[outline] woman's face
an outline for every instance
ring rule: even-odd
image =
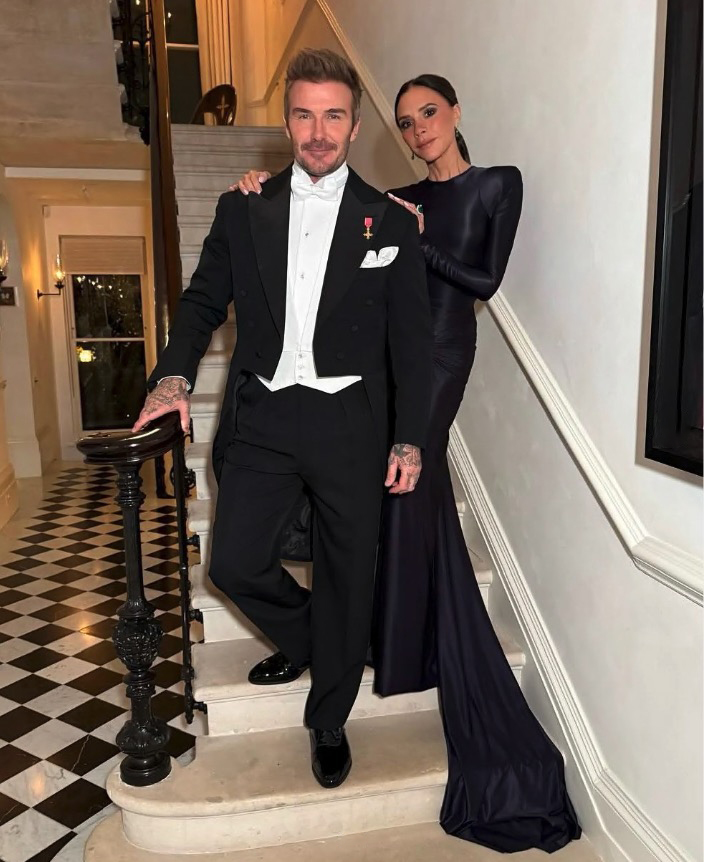
[[[397,123],[407,144],[415,154],[427,163],[433,162],[445,154],[451,147],[456,146],[455,129],[460,118],[460,110],[458,106],[451,106],[446,99],[434,90],[421,86],[413,86],[400,98],[397,110]]]

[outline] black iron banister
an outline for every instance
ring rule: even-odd
[[[190,631],[190,622],[199,618],[190,605],[190,594],[191,586],[189,577],[188,556],[189,541],[186,528],[186,500],[188,480],[184,454],[183,437],[173,447],[173,477],[178,535],[179,559],[180,594],[182,598],[181,607],[182,645],[183,654],[182,669],[182,679],[184,683],[185,715],[188,724],[192,723],[194,708],[206,713],[206,708],[203,703],[195,701],[193,694],[193,686],[194,670],[192,661]]]
[[[155,674],[152,668],[164,632],[154,614],[154,608],[145,598],[140,535],[140,509],[146,497],[141,490],[140,469],[145,462],[172,452],[174,463],[174,480],[180,571],[183,664],[182,673],[185,689],[185,709],[187,721],[192,722],[194,708],[205,710],[204,704],[194,702],[192,691],[193,674],[189,625],[191,617],[187,551],[185,488],[184,438],[178,414],[172,413],[154,421],[139,433],[117,432],[91,434],[78,441],[77,446],[88,464],[112,465],[117,472],[117,502],[122,512],[124,537],[127,598],[118,611],[119,620],[112,635],[117,654],[128,669],[125,681],[131,705],[131,716],[117,735],[117,745],[126,755],[121,764],[121,776],[129,785],[144,786],[158,782],[170,774],[171,764],[166,748],[169,738],[169,729],[165,722],[153,715],[151,702],[155,692]]]

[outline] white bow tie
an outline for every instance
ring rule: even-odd
[[[325,178],[321,178],[317,183],[313,183],[307,175],[303,176],[294,173],[291,180],[291,189],[295,199],[300,200],[306,200],[315,197],[325,201],[336,202],[338,197],[338,190],[337,185],[333,182],[326,182]]]

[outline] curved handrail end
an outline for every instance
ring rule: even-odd
[[[88,464],[105,464],[135,466],[170,451],[183,436],[179,414],[172,412],[152,421],[141,431],[134,433],[130,431],[104,432],[93,433],[79,439],[76,445]]]

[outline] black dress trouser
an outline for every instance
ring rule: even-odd
[[[311,661],[312,686],[305,710],[305,723],[311,728],[330,729],[344,725],[356,697],[364,668],[370,634],[375,562],[384,474],[384,460],[366,392],[360,381],[332,395],[298,385],[271,392],[254,376],[249,376],[237,393],[236,425],[221,474],[213,534],[209,577],[284,654],[295,665]],[[279,557],[282,534],[304,488],[310,493],[314,508],[313,539],[314,570],[312,591],[302,588],[282,566]]]

